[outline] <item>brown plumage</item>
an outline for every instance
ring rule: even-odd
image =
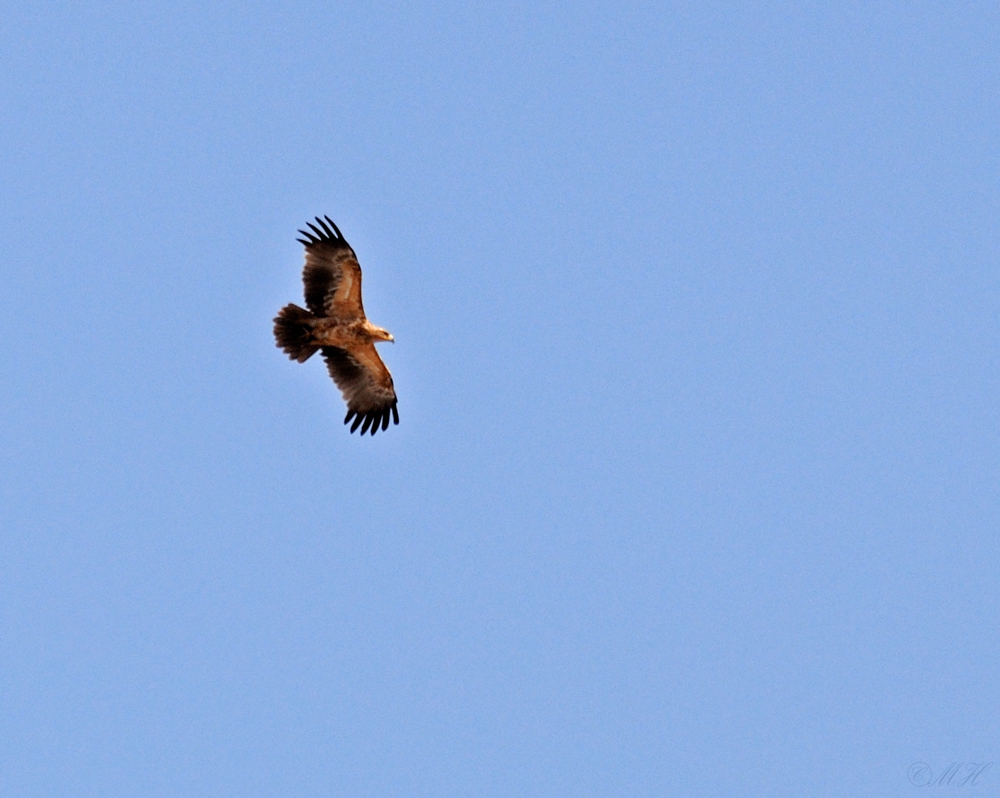
[[[353,418],[352,433],[361,425],[361,434],[388,429],[390,413],[394,423],[398,424],[397,400],[391,376],[375,349],[374,342],[395,340],[387,331],[370,323],[365,316],[361,294],[361,269],[354,252],[330,218],[317,219],[318,226],[307,223],[312,232],[299,231],[306,239],[298,239],[305,247],[305,264],[303,276],[306,310],[291,303],[283,308],[274,320],[274,333],[277,344],[291,359],[303,363],[319,350],[325,360],[329,374],[341,391],[348,408],[345,424]]]

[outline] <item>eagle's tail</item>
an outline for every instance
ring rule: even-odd
[[[283,350],[290,358],[301,363],[306,361],[320,348],[313,338],[313,323],[316,318],[312,313],[294,304],[289,304],[282,309],[274,320],[274,334],[277,346]]]

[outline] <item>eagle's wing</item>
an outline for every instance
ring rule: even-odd
[[[388,428],[390,412],[395,424],[399,423],[397,408],[397,398],[394,390],[392,377],[377,353],[373,343],[360,347],[354,347],[349,350],[330,346],[322,347],[321,351],[331,376],[341,391],[348,408],[344,423],[348,423],[352,417],[356,417],[351,429],[352,434],[360,424],[362,435],[370,428],[373,436],[381,425],[382,431]]]
[[[312,232],[298,230],[306,238],[298,240],[305,245],[306,259],[303,275],[306,305],[312,313],[320,317],[365,318],[361,293],[362,272],[354,252],[336,226],[327,216],[325,220],[315,217],[319,226],[307,223]]]

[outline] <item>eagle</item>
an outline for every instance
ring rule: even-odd
[[[390,416],[398,424],[397,398],[390,373],[377,353],[374,343],[384,341],[395,342],[389,331],[369,323],[363,308],[361,290],[362,272],[355,253],[331,219],[316,218],[317,225],[306,222],[311,231],[298,230],[305,237],[297,240],[305,246],[305,265],[302,273],[306,310],[294,304],[287,304],[273,320],[276,345],[293,360],[303,363],[319,350],[326,363],[328,371],[347,404],[346,425],[354,417],[351,434],[360,426],[362,435],[369,431],[373,437],[379,428],[387,430]]]

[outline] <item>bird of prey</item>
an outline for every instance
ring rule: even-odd
[[[305,238],[297,240],[305,246],[305,264],[302,277],[307,310],[293,304],[286,305],[274,320],[274,335],[278,346],[292,359],[303,363],[319,350],[325,360],[330,375],[342,393],[348,409],[344,424],[354,418],[351,434],[361,425],[361,434],[388,429],[390,412],[394,423],[398,425],[397,399],[391,375],[376,351],[374,343],[395,340],[388,331],[369,323],[363,308],[361,292],[362,273],[356,255],[335,224],[328,217],[316,218],[317,225],[306,223],[312,232],[298,230]]]

